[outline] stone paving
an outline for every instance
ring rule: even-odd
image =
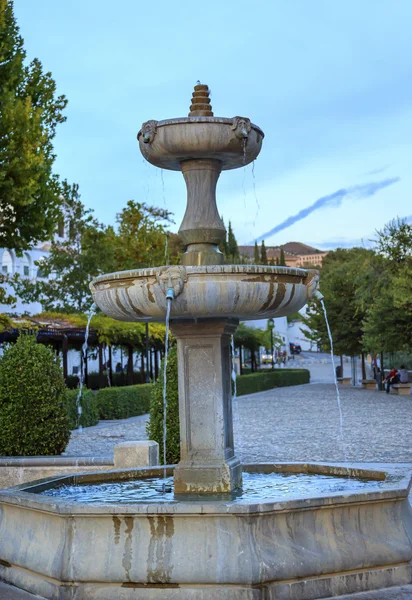
[[[412,449],[410,439],[412,427],[412,396],[393,396],[382,392],[344,386],[340,388],[343,417],[343,441],[340,433],[338,409],[334,384],[316,383],[307,385],[282,388],[239,398],[234,406],[235,437],[236,451],[244,462],[281,461],[342,461],[347,460],[361,462],[412,462]],[[113,449],[116,444],[123,441],[146,439],[145,426],[148,417],[145,415],[128,420],[102,423],[98,426],[86,429],[81,433],[74,432],[65,455],[113,455]]]

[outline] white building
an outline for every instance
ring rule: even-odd
[[[43,260],[49,255],[50,244],[46,243],[38,243],[31,250],[23,252],[22,256],[18,256],[14,250],[0,249],[0,254],[1,274],[11,277],[17,273],[22,278],[30,279],[33,281],[43,277],[41,269],[41,265],[37,266],[35,262]],[[23,302],[20,298],[17,298],[17,302],[14,306],[0,304],[0,313],[11,313],[19,315],[40,313],[42,309],[41,304],[37,302],[27,303]],[[8,284],[3,284],[7,294],[14,295],[14,289]]]

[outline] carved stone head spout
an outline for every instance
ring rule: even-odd
[[[187,275],[185,267],[181,265],[175,265],[168,267],[163,267],[157,271],[156,276],[157,281],[162,290],[165,295],[168,289],[173,289],[175,299],[183,291],[184,285],[187,280]]]
[[[232,130],[234,131],[236,137],[241,140],[247,139],[251,130],[251,124],[250,119],[243,117],[237,116],[233,118]]]
[[[158,122],[155,120],[150,120],[143,123],[141,129],[138,134],[138,138],[141,134],[142,139],[145,144],[152,143],[156,134],[157,130],[157,126]]]

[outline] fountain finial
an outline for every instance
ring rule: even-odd
[[[206,116],[213,116],[212,107],[210,103],[210,90],[207,84],[202,84],[198,81],[197,85],[194,86],[194,91],[192,94],[192,102],[190,108],[189,117]]]

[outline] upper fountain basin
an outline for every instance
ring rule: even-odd
[[[186,160],[213,159],[220,161],[223,170],[227,170],[241,167],[255,160],[261,149],[264,133],[259,127],[251,123],[249,119],[237,117],[231,119],[216,117],[199,117],[178,118],[159,121],[146,121],[137,135],[142,154],[151,164],[164,169],[181,171],[181,163]]]
[[[107,315],[115,319],[125,321],[164,321],[167,303],[166,290],[173,289],[174,299],[171,306],[171,319],[214,318],[230,317],[245,320],[284,316],[294,313],[304,306],[313,295],[317,288],[319,278],[318,271],[284,267],[245,265],[214,265],[212,266],[176,266],[141,269],[102,275],[94,279],[90,285],[96,305]]]

